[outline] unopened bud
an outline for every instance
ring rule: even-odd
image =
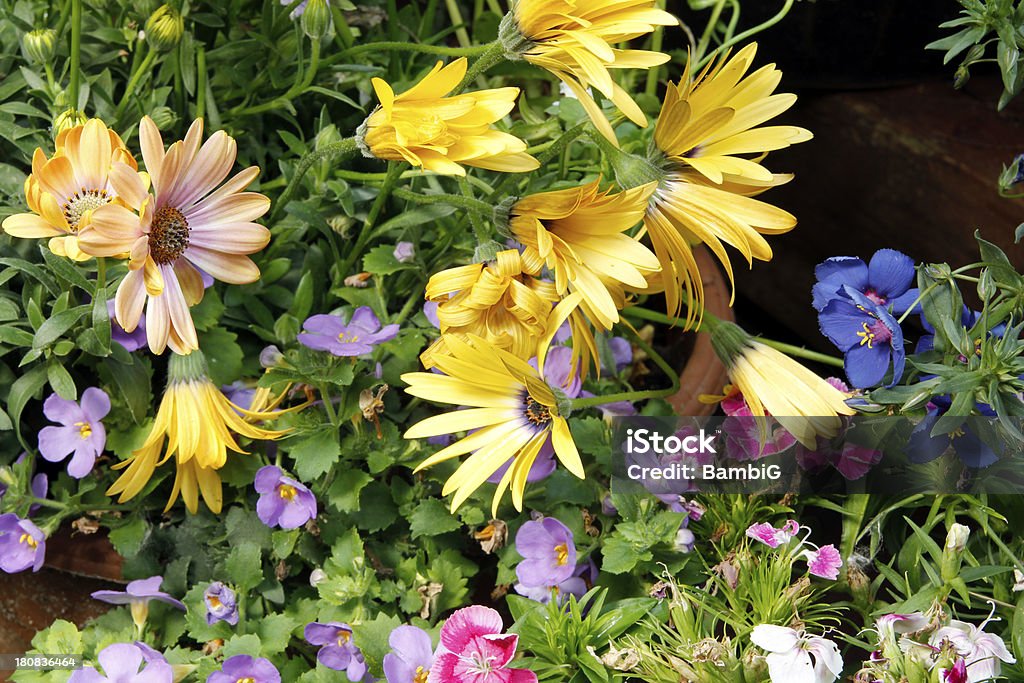
[[[956,70],[954,74],[954,80],[953,85],[955,89],[960,89],[964,87],[970,79],[970,75],[968,67],[962,64]]]
[[[52,134],[55,139],[61,134],[78,126],[84,125],[88,119],[82,112],[74,109],[67,109],[56,117],[52,124]]]
[[[977,286],[978,294],[982,301],[988,301],[994,297],[996,293],[996,285],[990,269],[986,267],[982,269]]]
[[[145,25],[146,40],[152,48],[160,52],[166,52],[177,46],[184,34],[184,20],[180,13],[171,6],[164,4],[151,14]]]
[[[316,568],[310,573],[309,580],[310,585],[315,588],[317,585],[327,579],[327,574],[321,568]]]
[[[260,365],[265,369],[270,369],[280,365],[284,358],[284,356],[276,345],[269,345],[262,350],[259,356]]]
[[[948,531],[945,547],[948,550],[952,550],[961,554],[966,546],[970,533],[970,529],[966,526],[955,522]]]
[[[22,45],[25,55],[29,61],[37,65],[44,65],[50,63],[55,53],[56,45],[56,33],[52,28],[34,30],[24,35],[22,39]]]
[[[956,579],[959,575],[964,553],[970,533],[970,529],[964,525],[955,522],[950,528],[947,534],[946,541],[943,549],[941,565],[941,576],[944,581],[948,582]]]
[[[149,115],[159,130],[166,130],[174,126],[178,119],[177,115],[171,108],[164,106],[157,106]]]
[[[301,17],[301,27],[306,36],[312,40],[321,40],[329,34],[332,26],[332,15],[327,0],[309,0]]]

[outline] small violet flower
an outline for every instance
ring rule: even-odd
[[[415,248],[412,242],[402,241],[397,243],[393,253],[394,258],[401,263],[407,263],[411,261],[415,258]]]
[[[91,665],[73,671],[68,679],[68,683],[172,683],[174,676],[173,668],[158,654],[154,657],[152,648],[146,648],[149,652],[144,651],[139,644],[117,643],[108,646],[98,653],[97,659],[105,675]]]
[[[882,249],[875,252],[867,265],[861,258],[849,257],[832,257],[815,267],[815,275],[818,281],[812,289],[815,310],[822,311],[832,299],[847,297],[843,287],[849,287],[883,308],[891,308],[897,314],[903,314],[916,299],[919,290],[911,288],[916,276],[914,261],[908,256],[893,249]]]
[[[746,531],[746,536],[750,538],[758,541],[774,549],[782,545],[788,544],[799,531],[799,524],[794,520],[789,520],[780,528],[776,528],[770,524],[766,523],[757,523],[750,526]]]
[[[102,590],[91,593],[93,598],[110,604],[130,606],[133,619],[136,625],[141,629],[145,622],[148,615],[148,606],[150,601],[155,600],[163,602],[183,611],[186,609],[183,603],[166,593],[159,590],[164,577],[158,575],[145,579],[132,581],[127,584],[125,591]]]
[[[859,389],[878,385],[883,379],[889,368],[893,368],[892,380],[887,386],[894,386],[902,376],[906,357],[903,334],[897,321],[887,309],[874,303],[858,291],[846,286],[844,290],[848,298],[836,298],[829,301],[819,314],[819,323],[822,333],[845,354],[844,368],[851,384]]]
[[[255,475],[255,489],[260,495],[257,505],[257,515],[268,527],[278,526],[283,529],[291,529],[298,528],[317,515],[317,503],[313,494],[306,486],[294,479],[285,476],[279,467],[273,466],[264,466]]]
[[[0,514],[0,569],[9,574],[23,571],[31,567],[34,572],[39,570],[43,565],[45,557],[45,535],[35,524],[26,519],[21,519],[13,513]]]
[[[950,408],[951,402],[948,396],[937,396],[927,404],[925,417],[915,426],[905,448],[905,452],[909,460],[917,465],[930,462],[940,457],[951,445],[957,456],[965,466],[978,469],[988,467],[999,461],[999,455],[978,434],[972,427],[970,418],[965,421],[958,430],[951,433],[932,435],[933,429],[938,421]],[[990,406],[978,403],[975,407],[981,415],[992,417],[996,414]]]
[[[772,683],[833,683],[842,674],[843,662],[836,643],[818,636],[808,635],[804,632],[781,626],[761,624],[755,627],[751,635],[751,642],[770,653],[765,657],[769,670],[769,676]]]
[[[389,324],[382,328],[379,319],[368,306],[356,308],[347,324],[340,316],[323,314],[311,316],[304,323],[305,333],[298,334],[297,338],[300,343],[311,349],[329,352],[336,356],[358,356],[370,353],[376,345],[394,339],[397,335],[399,328],[398,324]]]
[[[317,655],[318,661],[326,667],[334,670],[345,671],[348,679],[354,683],[363,680],[367,675],[367,667],[361,651],[353,642],[353,633],[351,627],[341,622],[319,623],[315,622],[307,625],[304,631],[304,637],[310,644],[322,646]]]
[[[133,352],[147,345],[147,336],[146,329],[145,314],[141,315],[137,327],[130,333],[125,331],[115,317],[115,304],[114,300],[108,300],[107,305],[107,309],[111,324],[111,341],[118,343],[129,352]]]
[[[576,551],[572,532],[562,522],[550,517],[537,520],[532,520],[523,524],[516,534],[515,543],[516,551],[525,558],[516,566],[516,573],[520,583],[526,587],[549,586],[556,585],[572,577],[576,567]]]
[[[72,477],[81,479],[92,471],[96,459],[105,449],[106,433],[101,420],[110,412],[110,400],[105,392],[97,388],[88,388],[82,393],[81,404],[62,398],[54,392],[44,401],[43,412],[48,419],[61,425],[44,427],[39,433],[38,446],[43,458],[51,462],[58,462],[73,454],[68,466],[68,472]]]
[[[403,625],[394,629],[390,634],[388,643],[392,651],[383,657],[383,667],[387,683],[426,683],[434,661],[434,654],[431,639],[427,632],[417,627],[409,625]]]
[[[806,550],[802,553],[808,562],[808,572],[813,575],[831,580],[837,580],[839,576],[839,570],[843,564],[842,558],[834,545],[830,544],[813,550]]]
[[[440,645],[429,679],[430,683],[526,683],[537,683],[537,675],[530,670],[509,668],[518,644],[518,636],[514,634],[502,634],[503,626],[499,612],[486,607],[474,605],[456,611],[443,625],[440,632]]]
[[[206,683],[238,683],[242,680],[246,683],[281,683],[281,674],[267,658],[257,658],[247,655],[236,655],[224,660],[221,671],[212,672],[207,678]]]
[[[233,626],[238,624],[239,616],[236,595],[233,590],[220,581],[214,581],[204,590],[204,599],[207,609],[206,619],[209,626],[219,621],[224,621]]]

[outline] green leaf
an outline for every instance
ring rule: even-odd
[[[20,417],[25,406],[44,385],[47,380],[47,368],[42,365],[37,365],[20,377],[12,384],[8,398],[7,410],[11,420],[15,426],[16,432],[21,440],[20,425]]]
[[[222,328],[216,327],[199,335],[200,344],[208,363],[210,379],[217,385],[227,385],[239,379],[241,375],[244,355],[241,348],[237,342],[237,335]]]
[[[287,647],[292,637],[292,632],[300,625],[293,617],[283,614],[274,614],[264,617],[260,620],[258,633],[262,646],[262,655],[271,656],[284,651]]]
[[[420,225],[428,225],[455,212],[457,207],[441,204],[431,204],[401,213],[382,224],[374,230],[375,234],[383,234],[394,229]]]
[[[285,559],[290,556],[301,533],[299,529],[291,529],[287,530],[277,530],[272,533],[272,549],[274,558],[279,559]]]
[[[81,319],[85,315],[90,312],[90,307],[86,305],[81,305],[56,314],[43,321],[34,336],[33,347],[39,349],[46,347],[58,339]]]
[[[313,433],[287,440],[285,443],[294,462],[294,469],[299,479],[304,482],[309,483],[328,471],[339,459],[341,451],[336,430],[329,425],[321,428]]]
[[[362,491],[360,509],[353,514],[353,518],[360,528],[373,532],[383,529],[391,525],[398,517],[398,510],[393,500],[391,492],[387,485],[379,481],[373,481]]]
[[[77,389],[71,376],[59,359],[51,358],[47,365],[47,374],[49,383],[55,392],[64,399],[71,400],[77,400]]]
[[[640,551],[634,545],[618,534],[613,534],[606,540],[602,549],[603,562],[601,570],[613,574],[621,574],[631,571],[640,561],[650,561],[654,556],[647,550]]]
[[[251,634],[245,635],[235,635],[228,639],[225,644],[220,653],[226,659],[236,655],[249,655],[257,658],[261,653],[262,647],[260,639],[257,635]]]
[[[362,489],[374,479],[369,474],[358,469],[344,468],[337,472],[328,492],[328,503],[340,512],[347,513],[353,512],[359,508],[359,500]]]
[[[290,311],[295,318],[300,321],[304,321],[309,315],[312,308],[314,288],[313,276],[313,272],[306,272],[303,275],[296,290]]]
[[[413,263],[402,263],[396,259],[393,252],[395,248],[393,245],[381,245],[369,251],[364,258],[363,263],[363,270],[371,273],[375,275],[388,275],[403,270],[416,268],[417,266]]]
[[[131,357],[131,363],[127,364],[114,358],[103,358],[103,365],[109,372],[126,404],[133,419],[137,424],[141,424],[146,418],[148,414],[152,397],[151,384],[151,369],[146,361],[139,357]]]
[[[148,536],[149,526],[143,517],[139,515],[133,515],[128,518],[127,523],[111,531],[109,535],[110,540],[119,554],[125,557],[132,557],[139,553]]]
[[[456,530],[462,526],[460,521],[450,513],[447,506],[440,500],[436,498],[427,498],[420,502],[410,516],[409,520],[411,535],[413,539],[423,536],[434,536]]]
[[[390,633],[402,623],[397,617],[379,612],[372,621],[367,621],[353,628],[353,641],[361,650],[371,670],[380,669],[385,655],[391,651],[388,642]]]
[[[95,288],[86,278],[78,268],[73,265],[71,261],[64,257],[57,256],[45,246],[40,245],[39,250],[48,268],[58,277],[66,282],[67,284],[75,286],[92,295]]]
[[[225,574],[230,577],[239,587],[243,591],[247,591],[256,587],[263,580],[262,561],[262,552],[260,546],[254,542],[245,541],[235,546],[228,556],[225,565]]]

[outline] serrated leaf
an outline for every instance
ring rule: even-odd
[[[338,471],[328,491],[328,503],[340,512],[349,513],[358,509],[361,490],[374,479],[371,476],[361,470],[346,468]]]
[[[441,500],[434,498],[429,498],[420,502],[409,517],[411,537],[415,539],[421,536],[435,536],[461,528],[461,523],[458,518],[452,515],[448,508]]]
[[[230,577],[242,591],[247,591],[256,587],[263,580],[262,561],[262,550],[256,543],[245,541],[234,547],[229,554],[225,564],[225,574]]]
[[[328,471],[339,459],[341,452],[337,433],[333,427],[325,426],[312,433],[290,439],[284,442],[288,447],[289,453],[294,461],[294,470],[299,479],[305,483],[309,483]]]
[[[393,254],[395,247],[392,245],[381,245],[369,251],[364,258],[363,263],[363,270],[375,275],[388,275],[402,270],[416,268],[415,264],[411,263],[403,263],[397,260]]]

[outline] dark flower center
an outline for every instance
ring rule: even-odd
[[[880,320],[875,319],[870,323],[866,322],[862,324],[862,331],[857,332],[857,336],[861,337],[860,346],[866,345],[870,349],[879,344],[886,344],[891,340],[892,334],[888,327]]]
[[[524,396],[523,401],[525,406],[524,411],[524,415],[530,423],[536,426],[543,426],[551,421],[551,417],[549,409],[545,406],[537,401],[528,394]]]
[[[181,211],[173,207],[163,207],[156,210],[149,235],[149,246],[150,254],[156,263],[162,265],[171,264],[181,256],[189,245],[189,237],[190,231],[187,220]]]
[[[884,305],[887,303],[887,299],[881,295],[877,293],[873,288],[867,288],[864,293],[865,297],[872,301],[874,303],[878,305]]]
[[[83,187],[68,199],[62,207],[62,211],[72,233],[77,233],[80,221],[85,214],[98,208],[110,202],[112,198],[104,189],[88,189]]]

